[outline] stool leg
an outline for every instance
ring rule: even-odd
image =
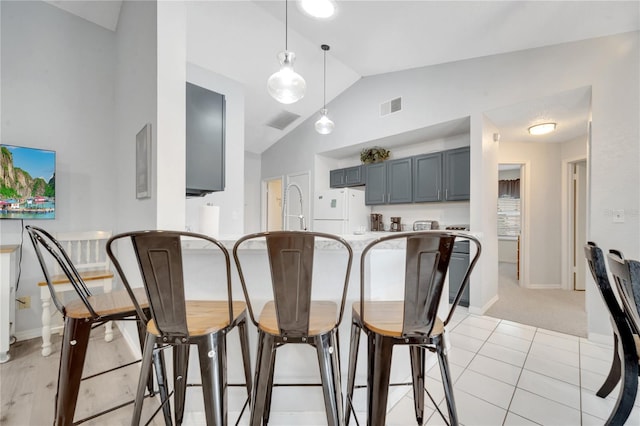
[[[425,370],[425,354],[426,350],[424,348],[417,346],[410,346],[410,353],[412,374],[412,378],[416,418],[418,425],[422,425],[423,421],[424,405],[424,392]]]
[[[71,425],[73,421],[87,348],[91,329],[91,321],[84,319],[77,319],[65,317],[64,335],[62,345],[58,381],[58,386],[56,398],[55,424],[59,426],[66,425]]]
[[[337,341],[335,331],[333,331],[317,337],[315,343],[323,386],[323,390],[328,426],[335,426],[344,425],[342,393],[341,392],[341,382],[337,350]]]
[[[453,391],[453,384],[449,368],[447,355],[445,351],[443,336],[441,335],[433,338],[440,367],[442,381],[449,414],[449,424],[452,426],[456,426],[459,424]]]
[[[189,355],[190,346],[186,344],[184,345],[177,345],[173,346],[173,358],[174,380],[174,395],[175,417],[175,421],[177,425],[182,424],[184,415],[184,409],[186,393]]]
[[[374,335],[369,338],[368,386],[368,408],[367,425],[385,426],[386,417],[386,409],[390,376],[391,359],[393,346],[393,339],[372,333]]]
[[[51,336],[51,314],[50,309],[51,301],[51,297],[47,288],[47,293],[41,292],[42,312],[41,320],[42,322],[42,356],[46,356],[50,355],[52,351]]]
[[[145,390],[151,370],[153,352],[156,340],[156,336],[149,333],[147,333],[145,340],[141,367],[134,406],[134,410],[131,422],[131,426],[138,426],[140,422]]]
[[[267,425],[270,417],[270,411],[272,399],[274,376],[275,367],[277,351],[274,350],[272,356],[272,360],[270,364],[270,369],[268,383],[266,387],[266,393],[265,404],[263,412],[263,424]]]
[[[345,424],[349,424],[350,417],[352,410],[352,405],[356,371],[358,354],[360,336],[361,330],[357,323],[353,320],[351,328],[351,334],[349,354],[348,376],[347,381],[347,392],[345,412]]]
[[[169,393],[166,379],[167,375],[164,354],[163,350],[156,350],[153,358],[153,362],[161,400],[163,403],[163,413],[166,426],[172,426],[171,408],[169,398]]]
[[[621,376],[621,364],[618,346],[618,338],[616,333],[614,333],[614,352],[612,362],[609,373],[605,381],[597,392],[596,395],[602,398],[606,398],[612,391],[620,380]]]
[[[226,340],[224,332],[218,332],[204,337],[198,343],[199,358],[206,419],[207,425],[216,425],[221,426],[227,424],[226,363]]]
[[[255,376],[252,401],[250,421],[250,426],[260,426],[263,412],[264,412],[267,389],[275,344],[273,336],[259,330],[258,343],[258,350],[256,362]]]
[[[247,393],[247,394],[250,399],[252,392],[252,380],[251,367],[250,350],[249,341],[246,318],[238,323],[238,328],[240,339],[241,348],[243,359],[243,363]]]

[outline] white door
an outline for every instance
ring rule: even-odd
[[[273,231],[282,230],[282,178],[277,178],[265,181],[266,193],[266,206],[265,210],[266,214],[266,231]]]
[[[587,183],[586,159],[572,164],[573,170],[573,259],[573,286],[574,290],[585,290],[585,280],[586,262],[582,249],[586,243],[586,200],[587,192],[586,181]]]

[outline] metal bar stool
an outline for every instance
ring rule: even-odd
[[[107,242],[107,251],[126,288],[130,289],[134,276],[124,272],[124,254],[128,248],[133,250],[139,267],[139,274],[149,301],[151,316],[147,323],[142,365],[132,420],[132,426],[140,423],[145,382],[156,345],[165,348],[173,347],[175,423],[180,425],[183,421],[187,382],[189,351],[190,345],[197,345],[207,425],[227,425],[227,409],[227,366],[227,336],[236,326],[239,332],[243,361],[245,383],[240,385],[247,388],[246,408],[251,394],[251,372],[245,301],[233,301],[232,292],[230,258],[228,251],[219,241],[204,235],[187,232],[153,230],[123,233],[114,236]],[[183,262],[183,243],[185,239],[202,242],[208,265],[215,265],[222,254],[224,270],[218,272],[217,267],[207,278],[207,287],[202,289],[212,293],[213,299],[188,300],[185,291],[185,272]],[[118,242],[118,255],[114,255],[114,246]],[[163,398],[162,406],[169,404],[167,398]]]
[[[418,424],[422,424],[424,408],[424,385],[426,350],[437,353],[451,425],[458,425],[458,420],[451,378],[444,341],[444,331],[453,314],[481,252],[480,242],[471,235],[451,232],[423,231],[381,237],[368,244],[361,253],[360,270],[360,300],[353,304],[347,387],[347,405],[345,411],[345,420],[348,425],[351,413],[360,333],[365,332],[368,338],[367,379],[367,425],[385,425],[387,403],[393,347],[397,345],[409,345],[416,418]],[[374,284],[366,284],[368,275],[366,266],[373,250],[386,248],[405,244],[406,258],[403,284],[397,283],[397,294],[403,294],[403,300],[373,300],[372,295]],[[453,246],[456,239],[464,239],[474,242],[477,250],[465,274],[462,284],[444,321],[437,316]],[[391,293],[395,283],[384,282],[385,292]]]
[[[250,424],[255,426],[269,422],[272,388],[280,384],[274,384],[274,369],[277,349],[288,344],[306,344],[316,348],[328,425],[344,425],[339,358],[338,329],[344,309],[352,260],[352,249],[346,241],[334,235],[322,233],[301,231],[279,231],[250,234],[238,240],[232,250],[249,309],[250,317],[258,329],[259,336]],[[340,283],[340,293],[335,295],[334,300],[322,300],[314,294],[314,266],[318,260],[313,258],[315,249],[320,240],[334,245],[331,249],[341,256],[341,263],[331,265],[336,269],[344,267],[344,272],[335,272],[344,277],[344,282]],[[255,288],[247,282],[248,267],[243,269],[243,248],[256,246],[257,241],[262,241],[266,246],[270,275],[261,275],[262,288],[267,288],[272,297],[263,305],[259,318],[255,316],[257,297],[249,288]],[[330,290],[322,288],[326,295]],[[335,301],[340,298],[340,307]]]
[[[63,317],[64,325],[55,407],[55,425],[74,425],[74,417],[81,381],[131,365],[131,363],[112,368],[82,379],[84,363],[91,330],[113,320],[124,320],[137,321],[140,340],[143,332],[143,325],[138,314],[148,312],[147,297],[141,289],[134,291],[113,291],[109,293],[93,295],[60,243],[53,236],[43,229],[27,225],[26,227],[35,250],[54,304]],[[75,291],[78,298],[63,304],[55,290],[50,269],[51,263],[55,264],[64,274]],[[166,397],[167,391],[164,381],[164,360],[160,357],[154,357],[160,395]],[[129,401],[75,422],[81,423],[133,403]],[[149,373],[144,378],[143,383],[149,390],[149,396],[154,394],[152,378]],[[163,411],[166,424],[171,424],[170,408],[166,407]],[[45,259],[53,261],[48,263]]]
[[[625,423],[633,408],[638,386],[639,363],[637,342],[634,336],[634,330],[638,324],[633,323],[638,316],[633,297],[632,284],[638,287],[640,278],[639,263],[631,261],[625,261],[620,252],[612,251],[609,256],[609,265],[618,288],[618,294],[623,302],[621,306],[610,284],[602,251],[594,242],[588,242],[584,248],[585,256],[593,277],[608,310],[613,331],[615,348],[613,365],[609,376],[597,394],[600,395],[604,387],[610,387],[608,394],[620,380],[622,374],[622,382],[616,403],[606,423],[608,425],[621,425]],[[635,318],[628,315],[632,310],[636,313]],[[618,374],[614,371],[617,362]]]

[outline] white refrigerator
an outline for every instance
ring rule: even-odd
[[[316,192],[314,196],[314,212],[313,231],[330,233],[340,235],[344,235],[364,232],[369,229],[370,214],[371,210],[370,207],[365,205],[364,191],[350,188],[341,188],[339,189],[332,189]]]

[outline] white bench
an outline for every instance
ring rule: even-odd
[[[89,231],[85,232],[75,232],[57,233],[55,237],[69,256],[88,288],[102,288],[104,293],[112,291],[114,273],[110,270],[110,260],[105,251],[106,242],[112,235],[110,231]],[[51,295],[46,281],[42,281],[38,283],[41,292],[42,312],[42,355],[47,356],[51,354],[52,316],[57,312],[51,313]],[[57,295],[61,300],[64,296],[60,293],[71,292],[76,296],[75,290],[62,270],[56,263],[53,267],[52,283]],[[113,338],[112,324],[108,321],[105,325],[105,341],[110,342]],[[56,326],[55,328],[62,330],[62,326]]]

